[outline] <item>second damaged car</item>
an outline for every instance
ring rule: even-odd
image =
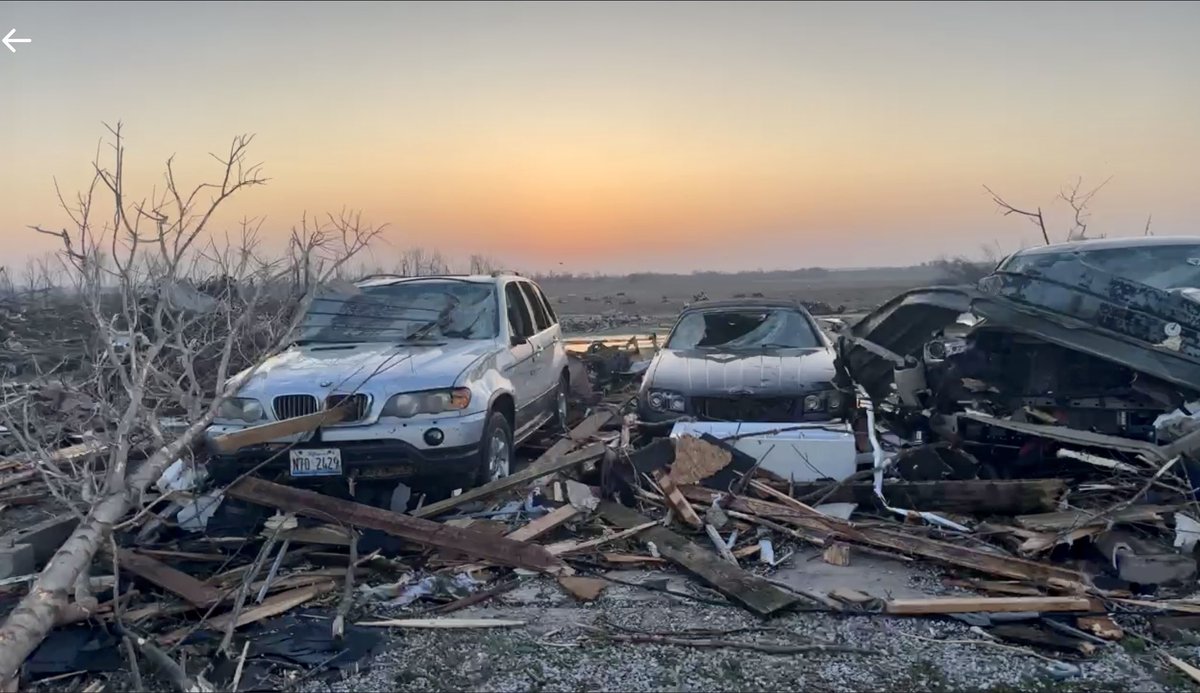
[[[923,429],[938,437],[997,444],[1013,426],[1064,426],[1079,432],[1153,441],[1157,418],[1200,397],[1200,238],[1145,237],[1074,242],[1027,249],[1009,256],[975,287],[917,289],[896,297],[843,333],[839,340],[840,377],[862,386],[894,429],[909,435]]]
[[[712,421],[748,421],[774,423],[823,422],[843,416],[848,400],[834,385],[834,354],[829,340],[803,306],[784,300],[751,299],[701,303],[684,311],[647,370],[639,394],[639,419],[651,423],[671,421],[683,417]]]

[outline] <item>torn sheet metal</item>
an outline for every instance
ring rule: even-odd
[[[895,508],[889,505],[882,491],[883,479],[883,472],[889,460],[886,459],[875,428],[875,414],[874,403],[869,397],[863,396],[862,400],[867,416],[867,425],[869,441],[872,447],[874,463],[874,491],[884,508],[903,517],[907,517],[914,514],[920,517],[927,522],[958,531],[969,532],[970,528],[960,525],[933,513]]]
[[[669,436],[674,439],[687,435],[699,437],[706,434],[729,441],[733,448],[758,460],[761,468],[783,478],[801,482],[831,479],[840,481],[854,474],[856,470],[855,437],[849,425],[840,423],[805,424],[789,425],[782,429],[778,423],[720,422],[676,422]]]

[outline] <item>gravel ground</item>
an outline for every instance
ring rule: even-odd
[[[1179,678],[1147,666],[1135,648],[1112,644],[1086,660],[1076,660],[1080,673],[1065,680],[1055,679],[1044,659],[1010,650],[971,644],[930,642],[926,640],[979,640],[965,624],[951,620],[796,612],[762,622],[740,608],[696,603],[635,587],[612,585],[594,603],[577,604],[548,579],[532,578],[517,591],[455,614],[451,618],[498,618],[524,620],[526,626],[502,630],[412,631],[391,633],[383,651],[362,665],[360,672],[335,681],[311,679],[302,683],[298,690],[313,692],[464,690],[501,691],[570,691],[613,690],[636,691],[765,690],[954,690],[1159,691],[1180,688]],[[773,654],[732,648],[706,649],[671,645],[605,642],[590,635],[579,624],[600,626],[617,633],[617,627],[681,636],[687,630],[752,628],[756,630],[711,637],[766,643],[806,644],[825,643],[859,648],[872,654],[835,653]]]

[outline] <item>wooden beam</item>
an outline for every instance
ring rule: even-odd
[[[1160,515],[1178,510],[1179,506],[1146,505],[1129,507],[1107,516],[1080,510],[1058,512],[1019,516],[1015,518],[1016,523],[1023,528],[1040,531],[1054,531],[1075,529],[1087,526],[1095,526],[1106,527],[1119,523],[1152,522],[1158,520]]]
[[[578,515],[580,511],[572,505],[564,505],[539,518],[532,521],[508,534],[506,538],[515,541],[528,541],[544,534],[554,529]]]
[[[466,528],[460,528],[393,512],[247,476],[227,490],[227,496],[326,521],[332,520],[356,526],[379,530],[413,543],[462,554],[499,564],[554,574],[571,572],[569,567],[540,546],[516,541]]]
[[[597,460],[603,457],[607,448],[603,443],[595,443],[581,450],[558,456],[550,457],[548,452],[524,469],[517,472],[464,492],[456,496],[424,506],[411,512],[411,516],[419,518],[429,518],[446,512],[462,504],[485,498],[501,492],[530,482],[558,471],[589,461]]]
[[[223,596],[221,591],[191,576],[148,556],[142,555],[126,549],[118,549],[118,564],[124,569],[168,591],[177,595],[198,608],[206,608],[221,601]]]
[[[675,515],[681,520],[695,529],[700,529],[704,524],[698,515],[676,485],[670,475],[660,471],[656,473],[655,480],[665,495],[665,499],[669,507],[675,511]]]
[[[764,616],[772,614],[795,604],[801,598],[782,590],[762,578],[732,565],[668,529],[659,526],[646,529],[642,535],[655,544],[662,556],[680,565],[752,612]],[[645,524],[649,520],[637,512],[606,500],[598,508],[599,514],[614,525],[630,528]]]
[[[952,513],[1012,516],[1053,511],[1067,487],[1065,479],[989,480],[946,480],[919,482],[888,480],[883,485],[884,496],[893,507],[913,508]],[[879,502],[871,482],[842,485],[822,500],[823,503],[854,502],[866,507],[876,507]],[[820,497],[833,488],[834,482],[794,483],[791,496],[802,499]],[[769,484],[778,490],[786,490],[786,485]]]
[[[339,406],[335,408],[303,416],[268,423],[215,437],[212,442],[217,450],[224,453],[230,453],[249,446],[269,442],[276,439],[312,431],[324,425],[339,422],[346,418],[350,412],[349,407]]]
[[[1087,612],[1091,607],[1089,599],[1077,597],[966,597],[958,598],[895,599],[886,602],[885,611],[892,614],[934,614],[1024,612]]]

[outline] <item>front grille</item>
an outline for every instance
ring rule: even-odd
[[[697,416],[724,421],[745,421],[775,423],[793,422],[801,405],[797,399],[785,397],[761,398],[741,397],[737,398],[697,397],[693,401]]]
[[[366,418],[368,414],[370,405],[370,401],[367,394],[357,393],[348,395],[342,394],[329,396],[326,401],[327,409],[333,409],[338,406],[347,406],[350,410],[350,416],[344,421],[360,421]]]
[[[273,402],[274,411],[277,419],[282,420],[313,414],[318,411],[317,397],[310,395],[283,395],[275,398]]]

